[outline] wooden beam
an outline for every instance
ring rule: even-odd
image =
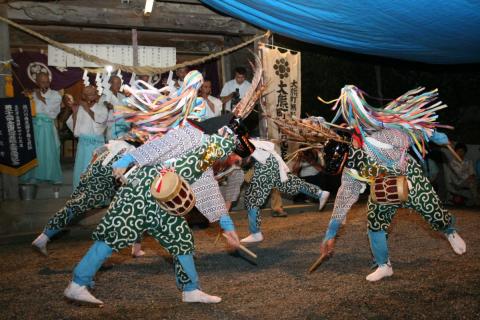
[[[18,186],[18,177],[13,176],[2,173],[0,173],[0,202],[6,199],[19,199]],[[0,22],[0,61],[5,61],[11,59],[10,51],[9,32],[9,27],[6,23]],[[4,91],[5,82],[4,77],[0,74],[0,97],[5,97],[5,89]],[[5,17],[6,11],[6,6],[0,3],[0,15]],[[10,74],[10,70],[6,68],[2,70],[2,74]]]
[[[133,66],[137,66],[139,65],[138,54],[138,34],[136,29],[132,29],[132,41],[133,59]]]
[[[222,50],[224,46],[224,36],[215,35],[183,34],[161,32],[141,31],[137,31],[139,45],[153,46],[176,47],[179,54],[198,54],[203,55]],[[131,45],[132,38],[130,30],[68,27],[44,26],[26,25],[30,28],[57,41],[65,43],[111,44],[122,45]],[[39,46],[47,46],[44,42],[25,33],[14,28],[10,28],[10,45],[14,48],[25,48]]]
[[[168,2],[179,3],[192,4],[203,5],[201,1],[199,0],[171,0],[159,1],[157,0],[157,2]]]
[[[116,0],[104,0],[100,1],[92,0],[51,0],[49,1],[36,1],[39,2],[52,2],[66,4],[95,6],[102,7],[127,7],[144,8],[145,4],[145,0],[132,0],[128,1]],[[205,5],[199,0],[156,0],[155,4],[165,3],[184,4],[203,6]],[[16,2],[16,0],[12,1],[11,0],[8,2]]]
[[[28,1],[13,1],[8,4],[8,17],[16,21],[43,25],[47,24],[68,26],[99,27],[146,30],[217,34],[228,35],[253,35],[259,30],[252,26],[236,19],[219,14],[202,5],[166,2],[157,2],[151,16],[145,18],[142,13],[143,8],[121,6],[121,1],[92,1],[84,0],[81,5],[74,1],[63,1],[43,3]],[[106,5],[113,5],[117,3],[116,7],[107,7]]]

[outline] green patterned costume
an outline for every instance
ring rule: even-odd
[[[126,153],[135,149],[132,145],[122,140],[112,140],[108,143],[94,152],[98,155],[88,166],[87,170],[81,175],[79,184],[75,189],[70,198],[66,203],[64,207],[57,211],[48,221],[43,232],[48,238],[51,238],[76,219],[82,218],[86,214],[92,209],[102,207],[107,205],[111,202],[117,191],[117,183],[112,174],[112,166],[114,162],[120,158]]]
[[[352,143],[349,148],[348,157],[342,175],[342,182],[336,197],[333,212],[321,248],[322,255],[331,255],[335,244],[334,238],[345,219],[352,205],[356,202],[367,183],[373,186],[373,192],[368,201],[368,234],[371,250],[378,268],[367,276],[365,280],[373,282],[393,275],[393,269],[390,263],[387,239],[387,231],[398,208],[402,207],[416,210],[430,225],[433,229],[443,232],[455,253],[462,254],[466,252],[466,244],[454,228],[454,219],[447,210],[443,208],[438,196],[417,162],[409,155],[410,150],[421,159],[427,151],[425,147],[429,141],[442,145],[448,142],[448,138],[435,130],[439,127],[437,111],[446,107],[439,101],[437,89],[425,93],[423,88],[413,89],[387,104],[383,108],[373,107],[365,100],[367,94],[353,85],[347,85],[342,90],[341,96],[333,108],[337,110],[333,123],[342,118],[352,130]],[[332,150],[337,151],[325,159],[330,167],[336,167],[343,158],[343,147],[331,141]],[[398,177],[402,177],[400,182],[408,184],[408,194],[406,199],[397,199],[393,193]],[[376,195],[383,204],[372,202]],[[391,182],[387,180],[379,181],[388,176],[394,178]],[[404,190],[397,190],[399,196]]]
[[[415,210],[427,221],[434,230],[444,231],[452,224],[452,217],[448,211],[442,207],[439,197],[435,192],[432,186],[424,174],[421,167],[411,156],[407,156],[406,175],[409,182],[409,191],[408,200],[404,203],[400,205],[390,204],[381,204],[373,202],[370,196],[368,200],[368,228],[373,231],[387,231],[398,208],[403,207]],[[366,154],[362,149],[351,149],[348,160],[346,164],[346,168],[354,169],[361,173],[365,168],[374,167],[378,167],[389,175],[397,176],[403,174],[397,169],[380,165]]]
[[[63,208],[56,212],[48,221],[44,229],[43,233],[51,238],[74,220],[81,218],[92,209],[108,205],[113,198],[117,189],[115,180],[112,174],[112,163],[120,158],[121,154],[114,155],[113,159],[104,165],[103,162],[110,152],[103,152],[96,160],[91,163],[85,172],[80,178],[80,182]]]
[[[368,202],[368,234],[373,254],[379,266],[385,266],[389,260],[386,235],[392,220],[398,208],[403,207],[415,210],[428,222],[433,229],[444,233],[448,236],[455,233],[453,216],[443,207],[438,196],[422,170],[421,166],[407,153],[410,141],[408,135],[403,132],[392,129],[384,129],[375,132],[366,138],[363,148],[350,148],[348,157],[342,175],[342,183],[337,193],[333,211],[325,237],[325,241],[333,239],[351,207],[358,199],[364,185],[361,178],[368,178],[371,174],[374,178],[380,173],[393,176],[405,175],[408,181],[409,189],[407,201],[401,204],[381,204],[373,202],[370,196]]]
[[[128,178],[128,183],[120,188],[109,208],[108,212],[101,221],[93,234],[93,239],[104,242],[116,252],[131,245],[145,232],[154,237],[168,252],[174,256],[177,278],[188,282],[188,277],[182,271],[182,267],[176,260],[176,255],[183,255],[192,254],[194,250],[194,243],[193,236],[185,218],[172,215],[162,210],[149,191],[154,179],[165,166],[165,164],[158,164],[153,166],[145,166],[134,171]],[[190,184],[200,178],[206,167],[212,165],[211,161],[221,158],[231,152],[234,147],[233,139],[220,137],[212,134],[200,147],[195,148],[187,154],[176,160],[173,164],[174,170]],[[215,152],[214,157],[208,160],[204,159],[208,148],[215,146]]]
[[[303,193],[314,198],[318,199],[322,191],[318,186],[308,183],[302,179],[290,173],[287,174],[288,180],[283,182],[281,181],[279,164],[273,155],[270,155],[264,164],[256,160],[254,164],[254,174],[247,190],[245,193],[245,205],[248,210],[249,224],[249,229],[251,233],[256,233],[260,232],[261,219],[260,214],[260,209],[264,204],[270,194],[272,189],[275,188],[281,192],[290,195],[295,195],[299,193]]]

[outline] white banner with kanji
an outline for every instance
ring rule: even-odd
[[[266,113],[270,116],[280,118],[283,112],[290,114],[297,117],[301,116],[301,53],[288,51],[282,52],[276,47],[268,45],[258,44],[261,51],[264,73],[264,81],[268,86],[263,104]],[[272,120],[268,120],[268,139],[279,141],[279,151],[283,158],[297,147],[295,143],[288,143],[286,135],[280,132]]]
[[[114,64],[123,64],[129,66],[133,66],[133,46],[129,45],[85,44],[65,44],[71,47],[106,60]],[[171,66],[176,64],[176,47],[170,47],[138,46],[138,62],[140,66],[165,67]],[[48,45],[48,65],[60,67],[103,67],[77,56],[73,55],[53,46]]]

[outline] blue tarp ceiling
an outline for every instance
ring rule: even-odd
[[[262,28],[271,30],[276,33],[299,40],[328,47],[365,54],[436,64],[480,63],[480,0],[392,0],[388,1],[360,0],[345,0],[341,1],[323,0],[202,0],[202,2],[219,11]]]

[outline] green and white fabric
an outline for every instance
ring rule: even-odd
[[[292,196],[300,193],[304,193],[317,198],[317,200],[321,191],[322,191],[318,186],[308,183],[294,175],[289,173],[287,175],[288,179],[283,183],[281,180],[278,162],[273,155],[269,155],[264,165],[260,161],[255,161],[254,166],[254,173],[251,181],[245,194],[245,205],[248,210],[255,209],[256,215],[256,227],[251,226],[251,229],[259,229],[261,222],[260,213],[260,209],[265,203],[273,188],[277,189],[281,192]]]
[[[121,187],[111,204],[107,213],[101,221],[93,234],[93,239],[104,242],[116,252],[131,245],[145,232],[153,236],[172,256],[193,254],[194,248],[194,241],[192,233],[186,221],[183,217],[172,215],[161,209],[157,202],[150,193],[150,188],[153,181],[164,167],[163,163],[157,165],[141,167],[128,176],[128,183]],[[174,170],[190,184],[202,177],[203,171],[212,163],[205,163],[205,154],[209,146],[215,146],[216,152],[212,160],[221,158],[231,152],[235,146],[232,138],[224,138],[214,135],[205,139],[202,145],[193,149],[185,155],[178,158],[173,164]],[[189,279],[182,271],[182,267],[174,257],[177,279]]]

